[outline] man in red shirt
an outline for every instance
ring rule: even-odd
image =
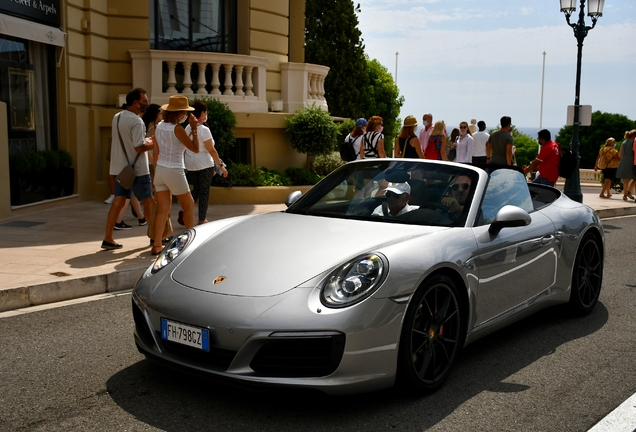
[[[541,146],[541,149],[537,157],[531,162],[529,166],[524,167],[524,174],[536,170],[540,171],[532,182],[545,185],[554,186],[559,176],[559,168],[561,151],[557,143],[551,140],[551,134],[549,130],[544,129],[538,132],[538,141]]]

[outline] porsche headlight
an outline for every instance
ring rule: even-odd
[[[194,231],[188,230],[174,238],[171,242],[167,244],[163,251],[159,254],[154,263],[151,271],[152,275],[160,270],[179,256],[179,255],[188,245],[194,237]]]
[[[336,269],[327,279],[321,291],[321,301],[325,306],[333,308],[345,307],[350,306],[362,300],[372,294],[379,286],[386,271],[385,269],[386,265],[384,260],[377,254],[371,254],[360,256]]]

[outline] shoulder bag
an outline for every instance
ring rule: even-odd
[[[126,150],[122,139],[119,127],[120,113],[117,120],[117,130],[120,144],[126,158],[127,164],[117,176],[115,179],[116,182],[121,185],[124,189],[129,190],[132,188],[136,176],[135,175],[134,166],[138,159],[141,154],[138,153],[132,165],[130,165]]]

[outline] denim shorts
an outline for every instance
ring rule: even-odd
[[[128,190],[124,189],[119,183],[115,182],[114,196],[123,196],[130,200],[132,193],[134,193],[137,199],[141,201],[152,197],[152,187],[151,178],[149,174],[144,175],[135,177],[132,189]]]
[[[555,185],[555,183],[554,182],[550,182],[547,178],[541,177],[536,177],[532,182],[532,183],[546,185],[554,187]]]

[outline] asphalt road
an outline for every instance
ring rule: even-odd
[[[219,385],[165,369],[146,360],[134,349],[130,294],[0,319],[0,431],[201,431],[205,430],[280,431],[377,431],[395,430],[404,431],[586,431],[636,391],[636,282],[634,275],[636,244],[636,217],[605,220],[607,255],[600,303],[590,317],[570,318],[562,307],[549,309],[479,341],[465,349],[451,377],[439,392],[425,397],[410,397],[393,390],[343,397],[332,397],[310,393],[255,393]]]

